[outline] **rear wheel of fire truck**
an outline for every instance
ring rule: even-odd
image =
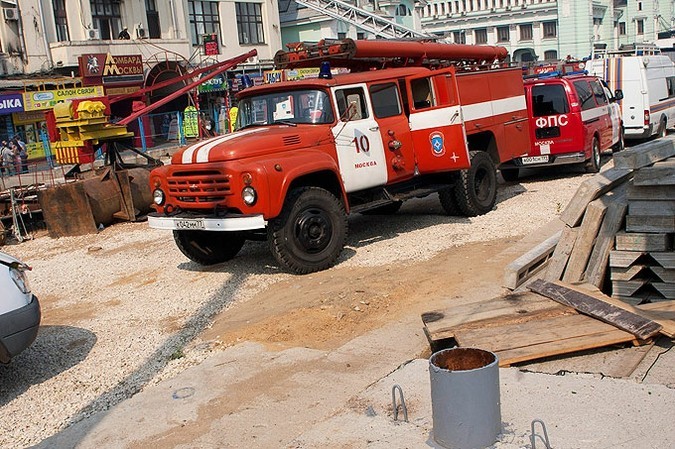
[[[471,163],[471,167],[460,172],[459,180],[454,189],[455,196],[459,210],[466,216],[475,216],[485,214],[492,210],[496,204],[497,186],[497,179],[495,166],[489,154],[483,151],[470,151]]]
[[[619,131],[619,138],[618,142],[613,145],[612,148],[612,153],[614,153],[622,151],[625,149],[625,144],[624,131],[623,126],[622,126]]]
[[[518,180],[519,176],[519,169],[517,168],[512,168],[508,169],[500,169],[501,174],[503,178],[506,182],[514,182]]]
[[[174,239],[181,252],[191,260],[202,265],[211,265],[227,261],[236,256],[243,246],[246,240],[244,234],[237,232],[184,231],[173,230]]]
[[[345,244],[348,227],[347,216],[343,205],[335,196],[325,189],[316,187],[302,187],[294,189],[289,193],[279,217],[270,221],[268,225],[268,238],[271,250],[278,263],[293,273],[302,274],[323,270],[334,265]]]
[[[455,194],[455,190],[454,186],[443,189],[438,192],[439,196],[440,203],[443,209],[448,216],[458,216],[463,214],[459,207],[457,201]]]
[[[600,168],[600,150],[598,140],[595,136],[592,141],[591,152],[591,156],[589,160],[585,164],[585,171],[591,173],[595,173],[599,172]]]

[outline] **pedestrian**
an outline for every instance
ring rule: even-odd
[[[25,145],[21,147],[20,146],[19,153],[21,165],[21,173],[28,173],[28,155],[26,150],[26,146]]]
[[[130,39],[130,35],[128,32],[128,28],[125,26],[119,34],[117,39],[128,40]]]
[[[6,141],[3,140],[0,147],[1,151],[1,155],[3,162],[4,167],[6,171],[7,175],[12,175],[13,158],[13,154]]]
[[[14,173],[17,174],[21,173],[21,160],[19,146],[17,145],[13,142],[11,142],[10,145],[12,153],[12,159],[14,167]]]

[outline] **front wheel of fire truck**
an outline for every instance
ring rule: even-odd
[[[317,187],[300,187],[292,190],[288,195],[280,216],[268,222],[268,239],[272,253],[281,266],[295,274],[305,274],[326,269],[334,265],[345,244],[348,227],[347,217],[343,204],[327,190]]]
[[[471,167],[460,172],[459,181],[454,189],[457,206],[464,215],[469,217],[486,214],[494,208],[496,202],[497,190],[497,183],[496,168],[489,154],[483,151],[470,151]]]
[[[190,231],[184,230],[173,230],[174,239],[181,252],[191,260],[202,265],[211,265],[227,261],[236,256],[243,246],[246,240],[244,234],[237,232]]]

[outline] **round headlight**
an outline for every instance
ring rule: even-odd
[[[247,186],[242,191],[242,198],[245,204],[250,205],[248,206],[254,205],[257,199],[257,195],[255,190],[253,187]]]
[[[163,204],[165,200],[165,196],[163,191],[159,189],[155,189],[153,192],[153,202],[158,206]]]

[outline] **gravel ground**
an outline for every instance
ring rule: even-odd
[[[170,233],[151,229],[144,223],[124,223],[107,228],[95,235],[56,239],[44,237],[1,248],[33,266],[32,286],[43,307],[43,324],[35,344],[6,366],[0,366],[0,447],[11,448],[34,444],[93,413],[105,410],[152,384],[173,376],[204,359],[215,348],[198,338],[213,316],[233,303],[245,301],[271,285],[293,276],[279,271],[265,243],[250,241],[231,263],[205,268],[188,261],[174,245]],[[348,245],[340,260],[342,266],[374,266],[409,262],[430,257],[448,248],[466,243],[518,237],[534,231],[557,216],[573,195],[579,183],[590,175],[577,174],[571,176],[530,178],[519,183],[501,185],[496,209],[484,216],[469,219],[443,216],[436,196],[407,202],[396,216],[356,216],[351,218]]]

